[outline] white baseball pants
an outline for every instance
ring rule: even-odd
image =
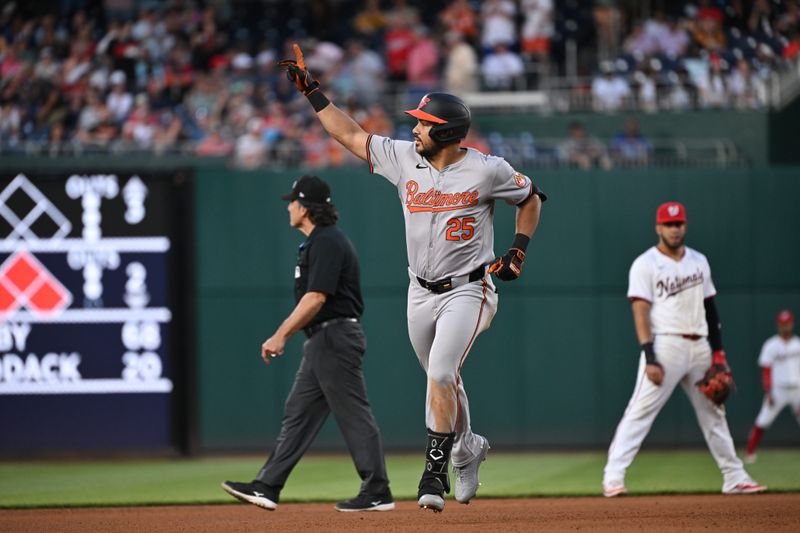
[[[486,276],[483,280],[469,283],[442,294],[435,294],[420,286],[414,274],[409,270],[410,280],[407,311],[409,337],[418,359],[427,376],[426,409],[426,426],[434,431],[446,433],[452,431],[456,433],[451,455],[452,465],[460,467],[472,461],[480,453],[482,441],[471,429],[468,399],[460,374],[460,370],[477,336],[488,328],[497,309],[498,299],[490,276]],[[431,390],[434,386],[443,391],[447,401],[432,403]]]
[[[755,421],[755,426],[765,429],[769,429],[777,416],[784,407],[790,406],[799,424],[800,422],[800,387],[773,387],[772,394],[774,404],[770,405],[765,396],[761,409]]]
[[[750,479],[736,453],[725,416],[724,406],[718,407],[702,394],[694,384],[704,376],[711,363],[711,351],[706,339],[692,340],[678,336],[660,335],[655,338],[655,351],[657,359],[664,368],[664,378],[660,386],[656,386],[646,377],[644,356],[640,360],[635,389],[616,431],[608,452],[608,461],[604,470],[604,484],[624,482],[626,470],[632,462],[657,415],[670,397],[676,386],[680,383],[694,408],[700,427],[710,451],[723,475],[723,491]]]

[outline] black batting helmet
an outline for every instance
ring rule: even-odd
[[[433,140],[442,143],[457,141],[466,137],[471,123],[471,114],[469,109],[461,99],[453,95],[434,91],[423,96],[417,108],[404,112],[420,120],[425,120],[434,124],[430,131],[430,135]]]

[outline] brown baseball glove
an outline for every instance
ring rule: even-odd
[[[722,405],[727,399],[731,392],[735,391],[735,383],[729,368],[726,364],[714,363],[706,372],[703,378],[696,383],[700,391],[716,405]]]

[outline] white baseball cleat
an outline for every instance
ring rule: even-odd
[[[764,492],[766,491],[768,487],[760,484],[752,480],[748,480],[738,484],[730,488],[724,489],[721,491],[725,494],[754,494]]]
[[[445,502],[443,497],[435,494],[425,494],[419,497],[418,503],[420,508],[433,510],[435,513],[442,512],[444,507]]]
[[[753,453],[751,454],[746,454],[744,458],[743,457],[743,462],[746,464],[754,464],[757,460],[757,454]]]
[[[455,475],[455,498],[459,503],[468,504],[475,495],[480,485],[478,472],[481,464],[486,458],[490,446],[486,438],[480,437],[482,441],[481,449],[478,455],[473,460],[462,467],[453,467]]]
[[[620,481],[615,481],[613,482],[603,483],[603,495],[608,498],[620,496],[627,494],[627,490],[624,485],[624,482]]]

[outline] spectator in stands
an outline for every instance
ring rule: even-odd
[[[421,23],[418,8],[409,5],[407,0],[393,0],[393,7],[388,11],[387,16],[392,23],[400,23],[410,28],[412,28]]]
[[[611,60],[619,55],[619,37],[621,33],[622,22],[623,18],[619,8],[616,4],[616,0],[595,0],[593,10],[593,15],[597,36],[597,41],[598,61],[604,61]]]
[[[641,21],[635,21],[631,34],[624,39],[622,47],[624,52],[633,56],[638,61],[640,61],[656,52],[658,44],[652,38],[645,30],[645,24]]]
[[[364,42],[354,39],[348,42],[347,55],[347,63],[353,79],[353,87],[355,95],[358,100],[367,104],[374,102],[383,94],[385,83],[385,67],[381,56],[374,51],[364,46]]]
[[[646,166],[650,162],[653,151],[653,147],[649,140],[640,132],[638,121],[634,118],[628,118],[625,123],[624,130],[618,133],[611,142],[611,155],[615,164],[628,167],[633,166]]]
[[[494,52],[486,56],[483,61],[481,66],[485,87],[489,90],[510,90],[514,89],[516,85],[520,83],[524,74],[524,65],[519,55],[510,50],[506,44],[499,43],[495,45]]]
[[[441,13],[439,18],[444,28],[444,34],[460,34],[468,42],[477,42],[478,33],[477,16],[475,11],[468,0],[452,0],[448,6]]]
[[[594,137],[587,135],[582,123],[578,122],[572,122],[569,127],[569,138],[559,146],[559,156],[562,162],[572,166],[576,166],[581,169],[586,170],[598,167],[608,171],[611,168],[612,164],[605,147],[603,143]]]
[[[394,17],[389,19],[389,29],[384,37],[384,48],[386,56],[386,63],[389,80],[396,82],[406,82],[408,57],[410,51],[414,43],[414,35],[404,17]],[[284,57],[291,57],[287,55]]]
[[[694,24],[693,37],[700,47],[711,53],[717,53],[723,50],[726,44],[726,39],[722,29],[722,13],[717,7],[706,5],[699,10],[696,23]],[[708,4],[708,2],[703,3]]]
[[[356,15],[353,20],[353,25],[356,32],[364,37],[370,44],[370,49],[376,48],[380,45],[383,32],[387,26],[387,16],[381,9],[380,0],[367,0],[363,8]]]
[[[239,137],[235,144],[233,157],[234,163],[237,167],[245,169],[253,169],[264,165],[267,161],[267,147],[262,138],[261,133],[261,123],[260,119],[253,117],[247,123],[247,131]]]
[[[48,47],[44,47],[39,54],[39,61],[37,62],[33,72],[34,79],[55,83],[61,71],[61,66],[59,62],[54,59],[52,49]]]
[[[408,53],[407,70],[406,77],[412,91],[428,92],[438,84],[439,76],[439,50],[437,44],[431,37],[427,27],[420,24],[414,28],[412,45]]]
[[[613,112],[621,109],[627,100],[631,95],[630,87],[626,79],[616,73],[613,63],[609,62],[604,62],[600,65],[601,75],[594,79],[592,85],[592,95],[593,107],[595,111],[600,111]]]
[[[521,6],[524,17],[524,22],[522,28],[522,52],[529,58],[541,62],[547,62],[550,48],[550,41],[554,33],[553,0],[521,0]]]
[[[485,53],[491,53],[499,43],[509,48],[517,43],[517,35],[515,21],[517,10],[515,2],[508,0],[485,0],[481,5],[481,17],[483,24],[481,42]]]
[[[657,43],[658,49],[668,57],[674,59],[685,56],[691,41],[689,36],[680,19],[672,17],[668,19],[668,23],[666,31],[658,38]]]
[[[717,56],[713,56],[709,62],[709,70],[707,78],[698,80],[699,96],[699,102],[702,108],[722,108],[728,106],[730,102],[727,85],[722,69],[722,60]]]
[[[671,72],[667,75],[670,82],[670,87],[663,102],[663,108],[675,111],[681,111],[689,109],[693,105],[694,99],[690,90],[694,86],[688,81],[686,72]]]
[[[762,80],[753,74],[749,63],[746,60],[742,59],[737,62],[736,68],[731,73],[728,79],[728,90],[730,95],[733,100],[733,105],[738,109],[755,109],[761,107],[766,101],[766,88]]]
[[[473,47],[466,42],[464,36],[456,32],[450,32],[445,35],[446,51],[444,77],[444,85],[446,92],[458,95],[477,91],[479,87],[479,68],[477,55]]]
[[[225,157],[231,154],[233,150],[233,143],[224,136],[220,127],[217,123],[210,127],[207,135],[198,144],[194,152],[199,156],[212,157]]]
[[[649,69],[644,69],[646,70],[634,72],[633,78],[636,88],[635,92],[638,100],[639,107],[644,111],[652,113],[658,111],[658,102],[657,87],[654,78],[649,71]]]
[[[152,148],[159,129],[158,117],[152,113],[150,109],[147,95],[144,93],[139,93],[135,98],[134,108],[123,125],[122,132],[123,140],[127,141],[140,148]]]
[[[114,120],[121,125],[125,120],[133,107],[133,96],[126,91],[126,76],[123,71],[117,70],[112,73],[109,79],[111,86],[111,91],[106,100],[106,105]]]

